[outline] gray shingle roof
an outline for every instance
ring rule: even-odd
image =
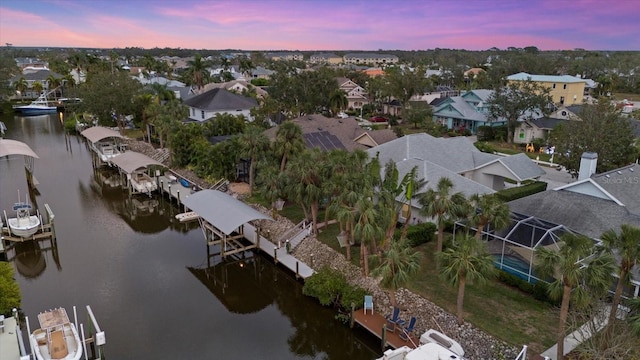
[[[196,96],[190,98],[184,101],[185,105],[201,110],[215,111],[242,110],[250,109],[258,106],[256,99],[235,94],[221,88],[216,88]]]
[[[568,120],[550,118],[546,117],[541,118],[525,120],[532,124],[541,129],[547,129],[551,130],[552,129],[556,126],[560,124],[564,123]]]
[[[618,200],[623,203],[627,210],[632,214],[640,216],[640,165],[633,164],[628,166],[600,174],[594,175],[590,178],[612,195]]]
[[[527,155],[523,153],[513,155],[499,158],[498,161],[504,164],[517,178],[516,180],[522,181],[539,177],[545,174],[544,170],[534,163]]]
[[[640,227],[640,216],[629,213],[625,207],[619,206],[615,202],[587,195],[564,190],[549,190],[507,203],[511,210],[517,212],[538,217],[542,219],[564,225],[575,231],[593,238],[600,238],[603,232],[609,229],[619,229],[621,225],[625,223]]]
[[[433,112],[434,116],[439,116],[455,118],[476,121],[483,122],[487,122],[487,114],[478,111],[461,96],[455,96],[449,98],[438,105]]]

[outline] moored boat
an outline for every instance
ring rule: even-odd
[[[82,354],[82,344],[76,326],[70,322],[65,309],[63,308],[58,308],[38,314],[38,320],[40,324],[40,328],[34,330],[29,337],[30,345],[37,360],[50,360],[54,359],[71,360],[77,360],[81,358]]]
[[[48,100],[48,95],[56,90],[55,89],[46,93],[42,93],[37,99],[33,101],[28,105],[14,105],[13,107],[14,111],[18,112],[25,116],[33,116],[56,113],[58,109],[59,104]]]
[[[16,213],[16,217],[12,218],[7,218],[5,211],[5,215],[6,221],[11,233],[22,238],[27,238],[35,234],[38,230],[41,224],[41,220],[39,216],[35,215],[31,215],[32,206],[30,204],[21,202],[14,203],[13,209]]]

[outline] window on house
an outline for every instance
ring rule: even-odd
[[[567,88],[567,84],[563,84],[563,89],[566,90]]]
[[[554,83],[552,86],[553,90],[554,89],[556,88],[556,84]]]
[[[201,118],[204,119],[205,119],[205,112],[203,111],[201,111]]]
[[[565,98],[566,97],[562,96],[560,98],[560,104],[564,104],[565,100]]]
[[[525,134],[524,130],[521,129],[519,132],[519,139],[523,139],[525,138]]]

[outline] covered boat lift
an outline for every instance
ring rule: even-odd
[[[189,195],[183,201],[184,205],[198,214],[200,225],[208,246],[219,245],[221,258],[259,247],[260,239],[259,228],[248,223],[255,220],[274,220],[266,215],[225,193],[215,190],[202,190]],[[249,240],[249,244],[241,241],[243,239]]]
[[[12,155],[23,155],[24,157],[25,168],[27,180],[29,187],[32,188],[37,185],[37,181],[33,175],[34,167],[34,159],[39,158],[39,156],[25,143],[19,141],[7,139],[0,138],[0,158],[4,157],[8,157]]]
[[[81,134],[90,142],[90,147],[97,155],[99,160],[103,163],[109,164],[114,157],[126,152],[126,144],[122,144],[121,140],[125,138],[117,131],[105,127],[95,126],[82,131]],[[94,164],[94,166],[99,164]]]
[[[127,186],[130,195],[133,194],[144,193],[150,195],[151,192],[158,189],[157,178],[160,174],[160,171],[151,172],[151,167],[159,167],[166,168],[165,165],[141,153],[132,151],[128,151],[112,158],[111,160],[112,164],[118,167],[121,173],[126,174],[127,182]]]

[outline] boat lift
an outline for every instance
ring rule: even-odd
[[[103,360],[105,357],[104,347],[106,343],[105,331],[102,331],[96,319],[90,306],[86,306],[88,322],[88,336],[85,336],[84,327],[82,323],[78,326],[77,313],[76,306],[73,306],[74,324],[80,335],[83,348],[84,360]],[[34,351],[31,347],[31,342],[29,342],[30,351],[30,355],[25,356],[21,356],[20,360],[24,360],[35,359]],[[28,317],[25,317],[25,321],[27,329],[28,335],[31,335],[30,325]],[[25,354],[24,348],[24,344],[21,344],[21,354]],[[88,346],[91,351],[91,357],[87,350]],[[20,340],[23,337],[19,336]]]

